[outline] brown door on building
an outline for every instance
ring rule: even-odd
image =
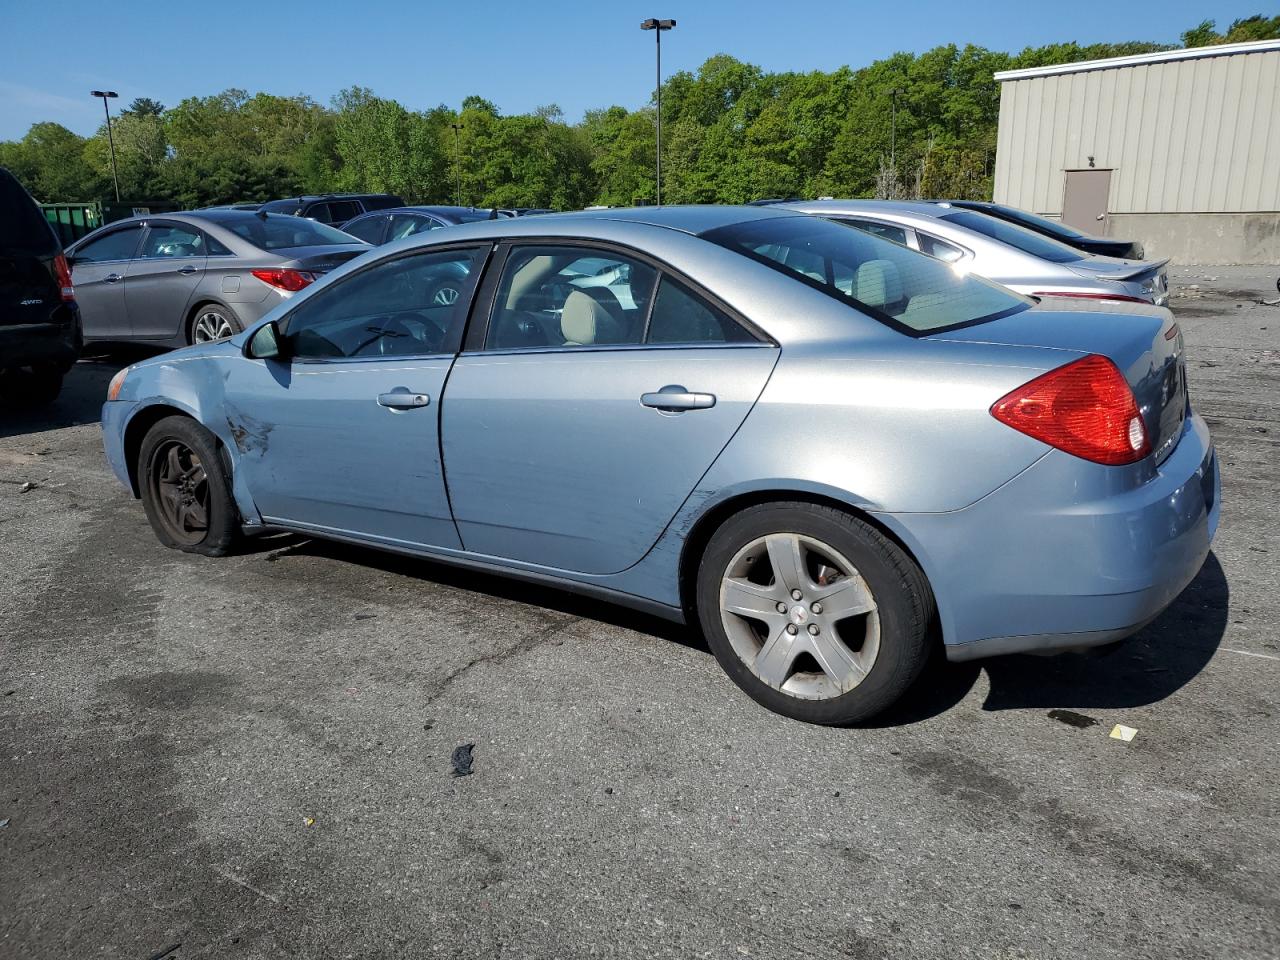
[[[1100,235],[1108,235],[1108,203],[1111,169],[1080,169],[1065,171],[1065,187],[1062,222],[1086,233]]]

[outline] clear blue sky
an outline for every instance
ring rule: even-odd
[[[722,51],[770,70],[828,70],[844,64],[857,67],[899,50],[919,52],[947,42],[1008,50],[1058,41],[1100,42],[1132,39],[1174,42],[1182,30],[1210,17],[1223,29],[1234,18],[1273,11],[1274,0],[1056,0],[987,0],[971,4],[947,0],[825,0],[643,0],[524,0],[312,0],[308,2],[221,0],[199,3],[147,0],[0,0],[0,140],[20,137],[34,121],[54,120],[82,134],[92,134],[101,120],[101,103],[86,96],[91,88],[115,89],[124,103],[145,95],[167,104],[233,87],[286,95],[304,93],[325,104],[341,88],[360,84],[416,110],[444,103],[455,107],[472,92],[494,101],[503,112],[522,112],[554,102],[575,122],[586,109],[617,103],[632,109],[648,101],[653,85],[653,36],[637,27],[648,16],[676,18],[679,26],[663,38],[663,72],[695,68],[709,56]]]

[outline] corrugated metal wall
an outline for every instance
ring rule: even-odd
[[[1280,51],[1272,50],[1002,81],[994,193],[996,200],[1043,214],[1059,215],[1062,210],[1065,169],[1086,168],[1091,154],[1097,168],[1113,168],[1109,208],[1112,213],[1280,211]]]

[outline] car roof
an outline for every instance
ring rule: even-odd
[[[667,228],[695,235],[699,235],[723,226],[764,219],[795,216],[796,212],[775,207],[762,207],[719,205],[679,205],[675,206],[648,206],[624,208],[614,208],[545,214],[536,218],[535,223],[552,219],[559,221],[564,219],[603,220],[640,223]]]
[[[451,215],[472,214],[481,214],[488,215],[491,208],[444,205],[403,205],[403,206],[366,211],[361,218],[373,215],[384,215],[400,213],[421,213],[447,216]]]
[[[783,209],[807,213],[858,213],[891,212],[930,217],[937,217],[942,214],[939,205],[936,201],[915,200],[846,199],[802,201],[775,205],[773,209]]]

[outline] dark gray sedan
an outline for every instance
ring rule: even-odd
[[[102,227],[67,250],[87,341],[142,341],[174,347],[229,338],[338,265],[370,249],[369,245],[335,228],[294,216],[231,210],[212,210],[131,218]]]

